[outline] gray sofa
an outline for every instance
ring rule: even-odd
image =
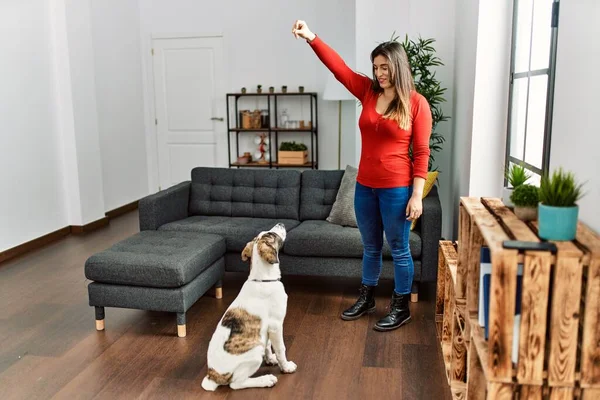
[[[225,238],[225,271],[248,272],[248,264],[241,260],[241,252],[247,242],[253,239],[260,231],[269,229],[278,222],[284,223],[289,233],[280,255],[281,268],[283,275],[304,275],[356,277],[358,286],[362,268],[362,246],[359,232],[357,228],[334,225],[326,221],[336,197],[344,172],[340,170],[304,170],[236,169],[199,167],[191,170],[191,181],[184,182],[140,200],[139,205],[140,231],[155,231],[195,232],[199,234],[213,234]],[[438,251],[437,246],[441,236],[441,207],[436,186],[423,201],[423,214],[410,236],[410,245],[415,267],[413,294],[417,293],[419,282],[436,281]],[[393,266],[389,247],[386,242],[384,246],[382,279],[393,278]]]

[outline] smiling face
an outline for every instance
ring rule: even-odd
[[[377,55],[373,61],[373,71],[374,75],[378,82],[380,87],[384,89],[392,87],[390,68],[389,60],[382,55]]]
[[[411,121],[411,116],[410,101],[411,91],[415,89],[409,60],[403,45],[395,41],[390,41],[379,44],[371,53],[371,60],[373,67],[373,90],[378,93],[387,92],[394,95],[385,113],[386,117],[397,121],[400,128],[405,129],[410,129]]]

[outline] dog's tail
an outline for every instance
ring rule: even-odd
[[[202,387],[207,391],[215,391],[219,385],[215,381],[211,380],[208,376],[205,376],[201,384]]]

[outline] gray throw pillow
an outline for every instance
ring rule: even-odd
[[[331,223],[343,226],[357,227],[354,205],[354,199],[357,173],[358,169],[354,167],[347,165],[336,198],[329,215],[326,220]]]

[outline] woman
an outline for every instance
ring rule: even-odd
[[[374,330],[386,331],[395,329],[410,321],[409,300],[414,272],[414,267],[409,247],[409,234],[412,221],[420,217],[422,210],[422,192],[427,174],[430,151],[429,142],[432,125],[431,109],[425,98],[414,90],[414,84],[407,56],[402,46],[396,42],[382,43],[372,51],[373,79],[354,72],[345,63],[340,56],[309,29],[306,22],[298,20],[294,24],[292,32],[296,38],[302,38],[306,40],[319,58],[334,75],[363,105],[359,122],[362,141],[362,148],[356,186],[354,204],[357,221],[363,245],[363,272],[359,298],[351,307],[342,313],[341,318],[345,320],[356,320],[364,314],[375,312],[374,289],[378,282],[382,266],[382,249],[384,232],[392,251],[395,282],[389,313],[375,324]],[[409,158],[409,146],[412,141],[413,161]]]

